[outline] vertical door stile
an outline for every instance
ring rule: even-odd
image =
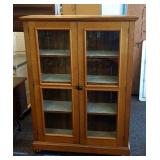
[[[39,87],[40,87],[39,80],[39,71],[38,66],[39,66],[37,54],[37,43],[36,36],[35,23],[30,22],[30,29],[29,27],[30,35],[30,44],[32,49],[30,54],[31,58],[33,77],[34,89],[33,88],[34,92],[35,104],[37,123],[37,129],[38,133],[37,131],[39,138],[39,140],[44,140],[44,134],[43,130],[44,126],[43,119],[42,109],[38,108],[41,106],[41,91]],[[34,67],[34,71],[33,69]]]
[[[34,85],[33,74],[32,70],[32,66],[31,49],[30,34],[29,28],[30,30],[30,26],[29,23],[25,22],[24,23],[24,28],[25,42],[27,61],[28,78],[29,83],[30,97],[31,101],[32,113],[31,111],[32,115],[32,121],[33,137],[36,140],[40,139],[39,138],[38,133],[38,129],[37,125],[38,125],[36,113],[37,113],[35,105],[35,100],[34,96],[35,98],[33,83]]]
[[[78,28],[77,32],[78,46],[78,68],[79,78],[78,85],[82,85],[83,86],[83,90],[79,90],[79,103],[80,119],[80,142],[81,144],[85,144],[86,130],[85,109],[85,85],[84,87],[85,82],[84,77],[85,79],[84,65],[85,67],[84,60],[84,32],[83,34],[84,28],[83,30],[82,26],[80,22],[76,23],[78,24],[77,28]]]
[[[74,103],[72,110],[73,108],[73,128],[74,128],[73,133],[75,140],[74,138],[74,143],[79,143],[79,116],[80,118],[79,113],[79,104],[78,99],[79,101],[78,90],[77,91],[76,86],[78,83],[78,52],[77,54],[78,50],[77,45],[78,45],[77,38],[77,23],[73,22],[70,23],[71,31],[70,29],[71,35],[70,33],[71,50],[71,68],[72,72],[71,70],[72,76],[72,91],[73,105]]]
[[[122,145],[124,140],[124,134],[125,116],[125,109],[126,105],[125,101],[126,87],[126,80],[127,64],[127,60],[128,42],[128,30],[129,24],[127,23],[122,23],[121,30],[121,37],[120,44],[121,42],[120,49],[120,58],[119,63],[120,61],[119,74],[119,84],[120,82],[119,88],[118,105],[118,115],[119,113],[118,120],[118,129],[117,127],[118,132],[118,136],[117,140],[118,140],[117,144],[120,145]]]

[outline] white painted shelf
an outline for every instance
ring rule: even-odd
[[[58,129],[46,128],[46,133],[49,134],[59,134],[72,135],[72,130],[68,129]]]
[[[118,52],[116,51],[111,51],[105,50],[107,51],[103,50],[88,50],[87,52],[87,56],[90,58],[117,58],[118,56]]]
[[[109,76],[95,75],[88,75],[87,78],[87,82],[90,83],[100,83],[113,84],[117,84],[118,82],[118,77],[116,76]]]
[[[87,110],[87,111],[89,114],[93,114],[110,115],[116,115],[117,113],[117,107],[116,103],[88,103]],[[60,112],[71,113],[72,111],[72,105],[71,101],[56,101],[48,100],[44,100],[43,103],[44,107],[44,111],[47,112]]]
[[[70,74],[43,74],[45,73],[41,74],[41,81],[44,82],[62,82],[60,83],[65,82],[66,83],[71,82],[71,78]]]
[[[70,113],[72,110],[72,103],[69,101],[56,101],[48,100],[44,100],[43,103],[44,107],[44,111],[47,112],[63,112]]]
[[[52,57],[57,56],[63,56],[61,57],[65,56],[69,56],[70,55],[69,50],[64,50],[50,49],[42,49],[44,50],[40,49],[39,52],[40,52],[40,56],[43,57],[50,57],[54,56]]]
[[[91,137],[110,137],[115,138],[116,136],[116,132],[114,131],[110,132],[112,131],[87,131],[87,135]]]
[[[94,114],[109,115],[116,115],[117,113],[117,104],[115,103],[93,103],[89,102],[87,108],[87,112],[90,114]]]

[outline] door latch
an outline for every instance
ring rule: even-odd
[[[78,85],[76,86],[77,90],[83,90],[83,86],[82,85]]]

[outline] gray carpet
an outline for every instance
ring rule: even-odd
[[[145,156],[146,154],[146,104],[145,102],[141,102],[137,100],[139,98],[135,97],[132,97],[131,115],[130,124],[130,143],[131,155],[134,156]]]
[[[140,102],[138,101],[138,97],[132,97],[131,115],[130,128],[130,142],[131,156],[145,156],[146,154],[146,106],[145,102]],[[82,156],[80,155],[86,156],[95,155],[96,157],[96,154],[88,154],[72,153],[52,152],[48,152],[42,151],[44,152],[34,153],[32,150],[32,131],[31,114],[29,114],[22,120],[21,121],[22,131],[14,131],[13,144],[13,155],[16,156],[44,156],[48,155],[53,156]]]

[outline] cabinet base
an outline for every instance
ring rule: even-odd
[[[86,153],[102,154],[115,155],[122,155],[129,156],[130,154],[130,152],[129,147],[114,147],[108,146],[104,147],[98,146],[85,145],[79,144],[72,144],[56,143],[44,142],[38,141],[34,141],[33,144],[33,150],[36,152],[44,150],[51,151],[56,151],[69,152]]]

